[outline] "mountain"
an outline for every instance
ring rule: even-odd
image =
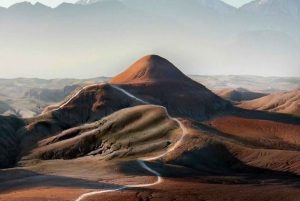
[[[152,131],[152,125],[160,121],[165,122],[169,114],[173,116],[192,118],[196,120],[205,120],[217,114],[218,112],[227,110],[231,108],[231,104],[217,96],[200,84],[187,77],[181,72],[171,63],[162,57],[155,55],[148,55],[138,60],[122,73],[112,78],[108,84],[103,83],[90,85],[85,87],[81,90],[76,89],[68,96],[58,106],[46,109],[41,115],[31,118],[23,119],[29,125],[22,128],[17,131],[17,137],[20,143],[19,147],[21,151],[16,160],[20,160],[37,157],[45,159],[62,158],[76,158],[82,155],[87,155],[98,149],[101,144],[97,143],[92,145],[88,142],[87,146],[93,146],[93,148],[82,147],[86,139],[72,138],[83,131],[92,131],[86,133],[88,137],[93,130],[106,123],[113,121],[103,130],[109,130],[113,127],[112,131],[117,133],[121,132],[123,125],[128,123],[138,121],[137,118],[141,118],[140,123],[133,123],[133,126],[145,124],[143,128],[149,128],[149,133],[162,133],[157,131]],[[116,117],[123,119],[120,123],[120,131],[116,131],[117,120]],[[149,104],[157,105],[154,107],[136,107],[136,106]],[[138,131],[141,127],[133,128],[129,127],[132,132]],[[167,129],[168,124],[162,124],[162,130]],[[41,150],[44,145],[50,145],[43,152]],[[65,140],[71,141],[63,147],[60,146],[66,142]],[[156,112],[145,113],[149,110],[159,110]],[[126,119],[130,113],[133,119]],[[185,104],[188,97],[190,99],[189,104]],[[74,151],[65,152],[68,148]],[[34,151],[37,146],[42,148]],[[87,150],[83,154],[81,151],[83,149]],[[98,123],[93,123],[101,120],[100,124]],[[160,106],[167,107],[165,110]],[[107,121],[102,118],[108,117]],[[143,118],[139,115],[143,113]],[[29,155],[34,152],[35,154]]]
[[[151,0],[153,1],[145,0],[119,0],[119,1],[128,6],[132,8],[144,10],[148,10],[150,8],[155,6],[158,7],[164,7],[168,5],[175,6],[179,3],[184,1],[178,0],[174,1],[166,0]],[[206,9],[214,11],[220,14],[225,15],[233,14],[237,9],[219,0],[192,0],[202,7]],[[91,4],[99,2],[108,1],[106,0],[80,0],[75,4],[79,4],[86,5]],[[191,3],[191,0],[190,2],[187,3]]]
[[[135,98],[128,97],[122,92],[114,88],[107,84],[95,84],[80,92],[76,90],[73,92],[60,103],[61,107],[57,106],[54,108],[50,108],[40,115],[36,117],[26,119],[26,122],[29,122],[30,126],[19,130],[17,134],[20,141],[20,146],[23,151],[20,155],[21,156],[28,154],[28,151],[35,147],[37,141],[50,137],[65,130],[87,123],[91,123],[109,115],[119,110],[129,107],[143,104],[141,102],[134,99]]]
[[[255,14],[264,16],[283,17],[289,17],[298,20],[300,19],[300,1],[298,0],[256,0],[244,5],[240,8],[241,11]]]
[[[34,4],[34,5],[29,2],[20,2],[22,3],[17,3],[9,7],[7,10],[8,15],[12,17],[20,17],[24,16],[29,17],[32,19],[34,19],[34,17],[43,17],[50,14],[52,10],[53,9],[49,7],[42,4],[38,2]]]
[[[246,101],[238,105],[239,107],[247,109],[256,110],[264,110],[272,112],[278,112],[282,113],[293,114],[299,116],[300,116],[300,89],[296,89],[298,90],[283,92],[271,93],[270,95],[254,100],[250,101]]]
[[[130,158],[135,158],[143,156],[155,156],[163,153],[165,149],[179,139],[181,130],[177,122],[168,118],[168,116],[163,108],[155,106],[136,106],[138,107],[124,109],[120,110],[93,123],[82,125],[65,130],[59,134],[41,141],[40,142],[37,148],[34,148],[29,155],[22,159],[28,159],[39,158],[44,160],[57,159],[73,159],[88,155],[97,155],[101,154],[106,160]],[[141,124],[145,126],[145,129],[140,129]],[[125,135],[130,131],[132,135]],[[77,135],[79,131],[81,134]]]
[[[214,10],[218,12],[220,14],[224,14],[228,15],[229,14],[233,14],[235,13],[237,9],[236,8],[229,5],[220,0],[198,0],[198,4],[199,3],[204,7],[208,9]]]
[[[110,79],[110,83],[119,84],[141,83],[152,82],[176,81],[181,82],[194,82],[186,76],[177,68],[173,64],[157,55],[147,55],[134,63],[130,67],[120,74]]]
[[[186,76],[181,72],[171,63],[167,60],[157,55],[148,55],[137,61],[123,72],[110,80],[109,83],[118,85],[119,87],[144,100],[149,103],[166,107],[170,114],[170,115],[175,116],[190,117],[199,120],[203,120],[208,118],[219,110],[223,110],[231,106],[230,104],[217,96],[205,87]],[[185,100],[189,97],[190,101],[188,105]],[[172,91],[172,93],[165,93],[168,91]]]

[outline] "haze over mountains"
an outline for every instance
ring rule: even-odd
[[[300,18],[299,9],[300,11],[300,4],[299,0],[255,0],[245,4],[239,8],[236,8],[227,4],[220,0],[196,0],[196,2],[203,7],[210,10],[217,11],[217,13],[224,15],[234,14],[240,11],[249,14],[278,17],[288,17],[293,18],[297,20]],[[116,0],[121,2],[130,7],[144,9],[148,6],[152,6],[154,5],[158,7],[162,6],[163,4],[178,3],[173,1],[168,0],[158,1],[154,1],[140,0],[142,1],[134,0]],[[76,4],[86,5],[101,2],[108,1],[106,0],[79,0]]]
[[[243,11],[260,15],[278,17],[282,17],[293,18],[297,20],[299,20],[300,16],[300,4],[299,0],[255,0],[241,7],[240,10]]]
[[[162,9],[162,7],[167,7],[173,4],[183,3],[184,2],[176,1],[164,0],[160,1],[156,0],[157,1],[150,1],[144,0],[140,1],[136,0],[119,0],[117,1],[121,2],[127,6],[132,8],[139,9],[147,11],[152,10],[149,12],[158,12],[154,10],[155,7],[158,8]],[[236,10],[237,9],[219,0],[198,0],[194,1],[197,5],[209,10],[216,11],[220,14],[224,15],[233,14]],[[87,5],[95,3],[107,1],[108,0],[80,0],[75,4]]]
[[[11,70],[7,71],[1,70],[2,77],[19,77],[17,67],[22,66],[24,77],[38,77],[47,78],[66,77],[89,78],[98,75],[112,76],[121,70],[121,66],[125,63],[129,65],[134,58],[153,52],[169,58],[176,64],[182,67],[182,71],[188,74],[249,74],[275,76],[300,76],[297,70],[300,56],[299,35],[300,29],[299,20],[295,15],[299,1],[295,1],[291,9],[284,4],[276,4],[280,1],[267,1],[263,4],[255,3],[260,7],[273,4],[269,8],[275,10],[267,14],[263,9],[255,12],[250,9],[248,4],[239,9],[230,6],[218,0],[210,1],[182,0],[170,1],[130,0],[118,1],[111,0],[94,3],[70,4],[64,3],[53,9],[38,3],[34,5],[27,3],[16,4],[7,9],[0,9],[0,23],[2,28],[0,32],[0,52],[2,56],[0,64]],[[279,5],[281,10],[277,12]],[[81,73],[84,68],[85,74]],[[20,59],[15,59],[16,55]]]

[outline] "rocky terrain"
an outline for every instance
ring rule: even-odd
[[[69,95],[72,91],[80,88],[86,85],[102,82],[108,82],[110,78],[106,77],[98,77],[100,78],[83,79],[85,80],[75,79],[53,79],[49,80],[41,79],[19,78],[13,79],[0,79],[0,87],[1,91],[0,96],[0,114],[7,115],[14,115],[25,118],[36,116],[50,106],[55,107]],[[210,89],[223,98],[228,100],[235,101],[249,100],[274,92],[279,92],[288,91],[292,89],[296,89],[300,84],[300,79],[298,78],[261,77],[257,76],[204,76],[190,75],[189,77]],[[179,81],[179,79],[173,81]]]
[[[40,114],[33,117],[20,119],[16,117],[1,116],[0,121],[0,154],[1,166],[0,175],[0,200],[153,200],[241,200],[297,200],[299,196],[300,156],[300,116],[239,108],[215,94],[203,85],[186,76],[168,60],[156,55],[148,55],[138,60],[123,72],[110,79],[109,83],[100,82],[77,88],[58,104],[47,108]]]
[[[50,80],[40,79],[23,78],[9,79],[0,79],[0,114],[9,115],[13,115],[24,118],[33,117],[41,113],[44,109],[50,105],[56,104],[60,102],[64,99],[74,90],[78,87],[94,83],[98,83],[102,81],[107,81],[108,78],[103,77],[85,80],[73,79],[54,79]]]

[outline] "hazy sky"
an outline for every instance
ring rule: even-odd
[[[39,2],[52,7],[55,7],[62,3],[62,2],[75,3],[77,0],[43,0],[39,0]],[[236,7],[240,7],[242,5],[251,1],[253,0],[222,0],[225,2]],[[4,7],[8,7],[18,2],[24,2],[21,0],[0,0],[0,6]],[[26,0],[32,3],[36,3],[38,1],[34,0]]]
[[[280,76],[288,77],[295,76],[300,76],[299,68],[300,58],[298,35],[292,36],[283,32],[282,33],[268,27],[268,30],[261,30],[261,23],[252,21],[254,28],[240,25],[235,30],[236,22],[230,18],[220,21],[206,17],[202,20],[202,15],[198,15],[198,9],[193,7],[183,10],[182,14],[175,18],[172,10],[168,13],[168,7],[152,14],[131,10],[125,7],[120,7],[120,15],[112,13],[120,5],[116,4],[102,4],[106,6],[101,12],[91,9],[90,12],[96,12],[86,16],[84,12],[72,12],[65,18],[58,12],[59,21],[50,15],[37,21],[35,15],[19,20],[19,18],[4,18],[4,24],[0,26],[0,78],[30,77],[49,78],[87,78],[101,76],[113,76],[121,72],[132,63],[143,56],[149,54],[157,54],[172,62],[186,74],[211,75],[247,75]],[[41,3],[55,7],[63,0],[41,0]],[[0,5],[10,2],[19,0],[0,0]],[[296,24],[290,23],[283,31],[287,31]],[[223,0],[232,2],[251,1],[249,0]],[[173,18],[157,17],[162,13]],[[178,23],[182,20],[189,19],[188,23]],[[73,3],[78,0],[66,0]],[[180,18],[185,15],[189,18]],[[220,22],[225,25],[218,26]],[[150,7],[144,7],[147,11]],[[31,4],[37,2],[32,0]]]
[[[251,0],[223,0],[224,2],[233,6],[238,7],[239,7],[247,3],[253,1]]]

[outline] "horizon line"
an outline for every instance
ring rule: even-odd
[[[27,1],[22,1],[14,3],[9,6],[4,6],[0,5],[0,7],[7,9],[8,9],[12,6],[16,5],[17,4],[24,3],[28,3],[32,5],[41,4],[50,8],[54,9],[65,3],[70,4],[77,5],[75,4],[78,2],[73,3],[65,2],[64,1],[59,4],[56,6],[51,6],[44,3],[42,3],[38,1],[35,3],[34,3]],[[233,5],[223,1],[224,0],[219,0],[222,2],[237,9],[238,9],[242,6],[238,7]],[[77,4],[78,5],[79,5],[86,6],[82,4]],[[115,1],[119,1],[121,0],[117,0]],[[91,4],[86,4],[89,5]],[[97,3],[96,1],[95,3]]]
[[[215,76],[250,76],[254,77],[271,78],[300,78],[300,76],[266,76],[262,75],[246,74],[207,74],[203,75],[199,74],[184,74],[189,77],[192,76],[206,76],[204,77],[210,76],[214,77]],[[23,79],[36,79],[47,80],[64,79],[70,79],[81,80],[85,80],[101,78],[111,78],[115,76],[110,76],[102,75],[104,76],[100,76],[85,78],[65,77],[58,77],[48,78],[30,77],[18,77],[8,78],[0,77],[0,80],[6,80]]]

